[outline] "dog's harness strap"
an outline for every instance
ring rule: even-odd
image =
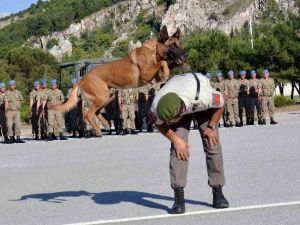
[[[199,99],[200,89],[200,81],[196,74],[194,72],[191,74],[193,74],[196,80],[197,84],[197,90],[195,98],[195,100],[198,100]]]

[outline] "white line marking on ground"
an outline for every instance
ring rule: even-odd
[[[188,212],[184,214],[176,214],[178,215],[173,214],[155,215],[151,216],[139,217],[128,218],[109,220],[102,220],[91,222],[76,223],[72,224],[66,224],[69,225],[96,225],[112,223],[119,223],[124,222],[139,221],[157,219],[167,218],[174,217],[183,217],[193,215],[211,214],[218,213],[223,213],[228,212],[239,211],[257,209],[276,207],[288,206],[295,205],[300,205],[300,201],[294,201],[292,202],[286,202],[270,204],[256,205],[248,206],[236,207],[224,209],[212,209],[208,210],[196,211]]]

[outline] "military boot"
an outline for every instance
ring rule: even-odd
[[[121,133],[123,135],[127,135],[128,133],[127,129],[123,129]]]
[[[138,133],[134,130],[136,129],[130,129],[130,134],[137,135]]]
[[[25,141],[21,140],[19,135],[18,137],[17,135],[16,143],[25,143]]]
[[[49,133],[49,134],[46,140],[49,141],[53,141],[55,139],[53,138],[54,134],[53,133]]]
[[[236,121],[235,127],[243,127],[243,124],[241,123],[237,123]]]
[[[175,188],[174,190],[174,194],[175,200],[172,208],[171,211],[172,214],[180,214],[185,213],[185,204],[184,193],[184,189],[182,188]]]
[[[4,140],[3,144],[11,144],[10,139],[9,140],[8,136],[4,136]]]
[[[62,132],[60,132],[59,135],[60,140],[68,140],[66,137],[65,138]]]
[[[15,143],[16,140],[15,140],[14,136],[10,136],[9,140],[9,144],[11,144]]]
[[[224,196],[222,192],[222,187],[220,186],[215,186],[217,187],[213,187],[212,191],[213,195],[213,207],[216,208],[227,208],[229,207],[229,203],[227,199]]]
[[[38,132],[35,132],[35,136],[34,140],[40,140],[39,137],[39,136]]]
[[[72,134],[73,132],[72,137],[75,138],[76,138],[76,131],[74,129],[73,131]]]
[[[279,123],[277,122],[272,118],[270,118],[270,124],[274,125],[277,124]]]
[[[229,128],[233,127],[233,125],[231,121],[228,125],[227,123],[227,127]]]
[[[261,123],[261,125],[266,125],[266,120],[264,118]]]

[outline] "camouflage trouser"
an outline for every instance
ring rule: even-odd
[[[7,130],[6,121],[5,112],[2,110],[0,110],[0,124],[1,128],[0,128],[1,130],[0,135],[3,134],[5,136],[7,136]]]
[[[235,120],[236,123],[240,123],[238,108],[238,99],[234,99],[228,98],[227,101],[227,108],[229,115],[229,121],[232,123],[234,123]]]
[[[46,134],[47,134],[48,124],[48,114],[47,110],[43,110],[39,116],[39,122],[38,122],[40,126],[41,132],[41,133]]]
[[[21,135],[21,131],[20,130],[21,126],[21,122],[20,111],[18,111],[8,110],[7,113],[6,121],[7,123],[8,136],[15,136],[13,135],[19,136]]]
[[[122,105],[122,109],[121,116],[123,121],[122,125],[122,129],[135,129],[135,115],[134,104],[131,104],[127,105]]]
[[[54,133],[55,136],[59,135],[59,133],[64,131],[65,127],[63,115],[61,112],[57,112],[52,110],[48,110],[48,132],[50,133]]]
[[[262,99],[262,119],[266,120],[267,113],[269,114],[270,118],[273,118],[274,114],[274,104],[273,97],[263,96]]]
[[[36,109],[33,109],[32,112],[31,120],[32,128],[32,132],[36,134],[39,132],[39,124],[40,126],[39,121],[39,116],[37,112],[36,113]]]
[[[239,97],[238,101],[239,113],[240,120],[244,119],[243,118],[243,113],[244,115],[243,111],[244,113],[245,111],[245,117],[247,118],[249,117],[248,102],[248,98],[246,97]]]
[[[250,97],[249,100],[249,116],[252,121],[254,121],[255,108],[256,108],[257,114],[258,119],[261,120],[262,117],[261,112],[261,103],[259,99],[260,98],[254,97]]]

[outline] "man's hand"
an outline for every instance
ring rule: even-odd
[[[211,148],[216,147],[214,146],[218,145],[219,141],[218,133],[217,130],[213,130],[207,127],[204,130],[204,136],[206,136],[208,138],[209,144]]]
[[[189,149],[189,145],[181,138],[178,137],[173,143],[176,153],[177,158],[181,158],[183,160],[188,160],[188,159],[190,155]]]

